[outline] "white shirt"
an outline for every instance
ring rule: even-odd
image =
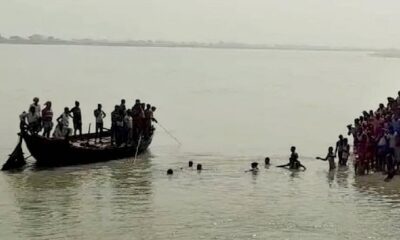
[[[132,129],[133,127],[133,118],[131,116],[127,115],[124,117],[124,121],[128,129]]]
[[[35,108],[35,112],[40,118],[41,114],[41,108],[40,104],[36,105],[33,103],[30,105],[30,107],[34,107]]]
[[[68,114],[65,113],[61,114],[61,123],[62,123],[64,128],[67,128],[69,125],[69,114]]]
[[[36,122],[39,120],[39,114],[38,116],[36,112],[32,114],[30,111],[26,116],[29,124]]]

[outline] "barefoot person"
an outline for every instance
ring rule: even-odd
[[[318,157],[315,159],[326,161],[330,162],[329,163],[329,169],[330,171],[335,169],[336,168],[334,158],[335,160],[335,155],[333,151],[333,147],[329,147],[327,156],[324,158]]]

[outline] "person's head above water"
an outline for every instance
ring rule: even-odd
[[[256,162],[252,162],[251,165],[252,170],[253,169],[257,169],[258,167],[258,163]]]
[[[173,175],[173,170],[172,169],[168,169],[167,171],[167,175]]]
[[[202,170],[202,164],[197,164],[197,170],[200,171]]]
[[[265,159],[265,165],[269,165],[270,163],[270,159],[271,158],[267,157]]]
[[[189,161],[188,164],[189,167],[193,167],[193,161]]]

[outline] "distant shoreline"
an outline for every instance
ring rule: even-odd
[[[107,41],[85,40],[37,40],[21,39],[23,38],[15,40],[5,39],[0,39],[0,44],[21,45],[60,45],[83,46],[94,46],[117,47],[151,47],[174,48],[190,48],[213,49],[228,49],[251,50],[282,50],[305,51],[331,51],[354,52],[376,52],[389,51],[384,49],[353,48],[330,47],[318,46],[285,45],[259,45],[251,44],[229,43],[186,43],[142,41],[135,41],[115,42]]]

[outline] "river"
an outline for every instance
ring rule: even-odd
[[[0,172],[0,239],[319,239],[398,239],[400,232],[400,180],[384,183],[382,175],[355,177],[352,166],[328,172],[328,163],[315,160],[315,156],[326,154],[328,146],[335,144],[338,134],[345,133],[345,126],[364,109],[373,109],[388,96],[395,96],[400,86],[400,59],[377,57],[365,52],[308,51],[158,48],[58,46],[0,45],[0,107],[2,111],[0,129],[0,160],[4,162],[17,142],[18,114],[27,109],[34,96],[40,97],[41,103],[51,99],[56,116],[67,106],[72,107],[76,99],[81,102],[84,128],[87,132],[89,123],[94,122],[93,111],[98,103],[102,103],[107,113],[124,97],[130,106],[138,98],[157,106],[156,119],[183,143],[179,145],[158,126],[150,150],[137,160],[131,159],[89,165],[43,170],[36,170],[30,166],[22,172],[12,173]],[[302,162],[308,170],[295,172],[274,167],[287,162],[291,145],[296,145]],[[200,173],[186,168],[188,160],[203,164],[204,170]],[[261,168],[258,174],[245,173],[252,161],[260,161]],[[265,156],[270,156],[272,165],[266,169],[262,163]],[[175,174],[169,177],[165,174],[168,168],[174,168]]]

